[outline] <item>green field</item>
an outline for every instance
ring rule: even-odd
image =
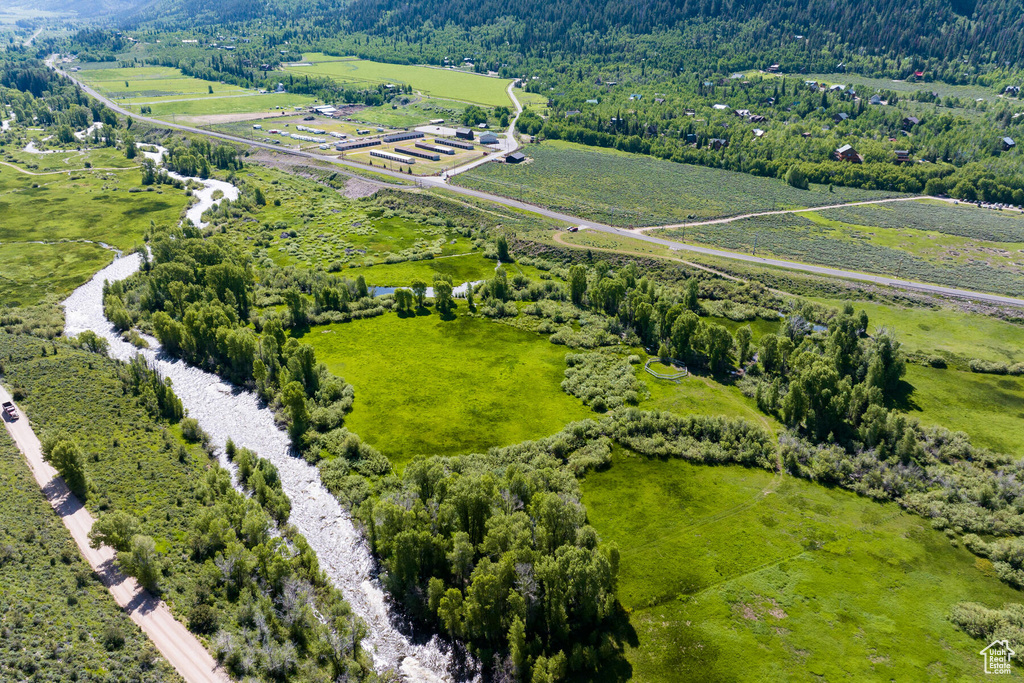
[[[399,85],[411,85],[414,90],[434,97],[491,106],[510,106],[511,102],[506,91],[509,81],[460,71],[430,67],[390,64],[350,58],[335,57],[316,53],[304,54],[304,62],[311,66],[291,66],[286,69],[286,73],[298,75],[317,75],[330,77],[339,82],[366,85],[384,83]]]
[[[0,214],[5,218],[0,223],[0,242],[48,241],[85,239],[104,242],[125,250],[137,245],[151,221],[164,226],[176,222],[188,201],[183,192],[170,187],[132,193],[127,190],[141,187],[141,173],[133,170],[106,176],[85,172],[72,176],[56,175],[39,178],[6,171],[0,173]]]
[[[302,340],[315,347],[317,359],[354,386],[357,401],[345,425],[400,466],[417,454],[444,455],[486,451],[489,447],[507,445],[553,434],[569,422],[592,415],[582,403],[561,391],[566,348],[549,343],[545,337],[466,315],[465,302],[460,302],[457,319],[443,322],[434,314],[401,318],[392,312],[376,318],[312,329]]]
[[[871,329],[886,327],[894,329],[905,350],[913,353],[942,356],[950,360],[965,363],[971,359],[1011,363],[1024,362],[1024,326],[1003,321],[993,317],[950,309],[910,308],[855,300],[854,305],[858,311],[863,309],[868,313]],[[815,299],[831,306],[840,307],[846,302],[836,299]]]
[[[108,264],[113,257],[111,252],[95,244],[70,242],[53,244],[21,243],[0,243],[0,300],[5,306],[34,305],[52,297],[63,298],[90,278],[96,272]]]
[[[479,253],[417,261],[409,261],[392,264],[382,264],[354,271],[349,275],[362,274],[369,284],[380,286],[410,286],[414,280],[419,279],[431,283],[435,274],[449,275],[454,283],[460,283],[488,279],[494,275],[496,262],[485,258]]]
[[[594,148],[558,141],[547,141],[541,144],[527,146],[523,151],[534,161],[524,165],[487,164],[457,176],[457,184],[518,199],[617,226],[645,226],[682,223],[690,216],[712,218],[776,209],[799,208],[895,196],[890,193],[836,187],[831,194],[823,186],[814,186],[808,191],[793,188],[781,180],[762,178],[735,172],[658,160],[647,156]]]
[[[148,66],[105,69],[82,69],[75,76],[128,109],[136,110],[144,105],[151,107],[151,115],[157,117],[242,114],[265,111],[272,113],[275,107],[305,106],[313,102],[314,98],[305,95],[286,93],[282,94],[270,93],[259,95],[254,90],[186,76],[177,68]]]
[[[619,451],[610,470],[588,475],[582,486],[589,519],[605,541],[617,543],[621,553],[619,596],[637,633],[638,645],[627,650],[634,681],[856,680],[977,680],[982,668],[976,652],[984,646],[955,629],[946,617],[954,603],[971,600],[993,607],[1021,600],[1021,593],[998,581],[989,562],[953,546],[926,521],[903,512],[894,504],[881,505],[851,493],[761,471],[731,467],[696,466],[679,460],[651,461]]]
[[[21,455],[4,428],[0,427],[0,520],[0,628],[0,681],[41,680],[62,681],[77,680],[86,671],[90,680],[172,681],[180,680],[174,671],[157,653],[144,634],[131,621],[85,563],[67,531],[43,495]]]
[[[1024,378],[967,372],[948,369],[944,370],[908,364],[905,381],[914,387],[908,398],[907,412],[925,425],[939,425],[951,430],[966,432],[975,444],[1012,455],[1024,457],[1024,396]]]

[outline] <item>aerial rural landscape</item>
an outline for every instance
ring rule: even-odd
[[[796,4],[781,2],[535,3],[398,0],[269,0],[265,2],[11,0],[0,7],[0,564],[0,681],[84,681],[498,683],[734,681],[977,681],[1024,672],[1024,64],[1024,6],[1017,0]]]

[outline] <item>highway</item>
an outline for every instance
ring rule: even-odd
[[[686,251],[759,265],[776,267],[938,295],[953,297],[995,305],[1006,305],[1024,308],[1024,299],[936,285],[780,259],[763,258],[738,252],[728,251],[693,245],[652,236],[642,232],[614,227],[502,196],[449,184],[446,177],[431,177],[417,178],[417,186],[441,188],[462,195],[534,213],[572,225],[660,245],[679,251]],[[118,113],[160,128],[167,128],[302,157],[325,163],[367,171],[365,165],[343,159],[251,140],[223,133],[205,130],[141,115],[124,109],[56,65],[56,54],[47,59],[47,64],[77,84],[88,94]],[[410,175],[374,166],[372,172],[408,182]],[[378,182],[380,186],[398,189],[410,189],[409,185]],[[512,84],[508,90],[519,114],[522,110],[517,99],[511,95]],[[507,134],[514,137],[514,119]]]

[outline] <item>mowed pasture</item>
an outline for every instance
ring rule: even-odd
[[[569,422],[593,415],[581,402],[561,391],[567,348],[549,343],[545,337],[466,314],[466,302],[460,301],[455,320],[442,320],[435,314],[400,317],[394,313],[355,322],[314,328],[301,339],[315,348],[317,358],[355,387],[356,400],[345,426],[385,454],[399,469],[415,455],[450,455],[485,451],[490,447],[508,445],[553,434]]]
[[[649,156],[595,148],[559,141],[547,141],[522,149],[533,162],[519,165],[487,164],[457,176],[455,182],[462,186],[506,196],[616,226],[651,226],[682,223],[688,220],[716,218],[770,210],[801,208],[897,196],[893,193],[836,187],[831,194],[826,186],[814,186],[809,190],[799,190],[778,179],[762,178],[736,172],[659,160]]]
[[[848,492],[760,470],[693,465],[679,460],[650,460],[618,450],[608,471],[588,474],[582,486],[589,519],[605,542],[616,543],[620,551],[619,595],[637,635],[637,646],[626,649],[635,681],[848,680],[973,680],[980,674],[979,643],[954,628],[947,618],[953,604],[973,600],[992,607],[1021,600],[1021,593],[996,579],[990,563],[954,546],[925,520]]]
[[[81,69],[75,76],[107,97],[132,110],[137,110],[144,106],[150,107],[152,116],[156,117],[243,114],[265,111],[269,113],[279,107],[305,106],[313,102],[314,98],[305,95],[288,93],[274,93],[258,94],[255,90],[187,76],[177,68],[149,66],[103,69]]]
[[[285,68],[286,74],[327,76],[340,83],[350,83],[356,85],[376,85],[382,83],[390,83],[396,85],[410,85],[415,91],[435,97],[488,106],[512,106],[506,90],[510,81],[457,70],[422,66],[390,64],[352,58],[334,57],[318,53],[307,53],[302,64]]]

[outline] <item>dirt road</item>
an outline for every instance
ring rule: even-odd
[[[70,532],[82,555],[108,588],[116,601],[151,640],[164,657],[188,683],[227,683],[230,679],[196,637],[174,618],[165,604],[140,587],[135,580],[120,573],[114,565],[115,551],[107,546],[95,549],[90,546],[88,536],[94,520],[89,512],[69,490],[53,468],[43,458],[40,442],[33,431],[24,412],[15,423],[4,417],[5,426],[24,456],[34,476],[50,503]],[[0,386],[0,402],[12,400],[7,390]]]

